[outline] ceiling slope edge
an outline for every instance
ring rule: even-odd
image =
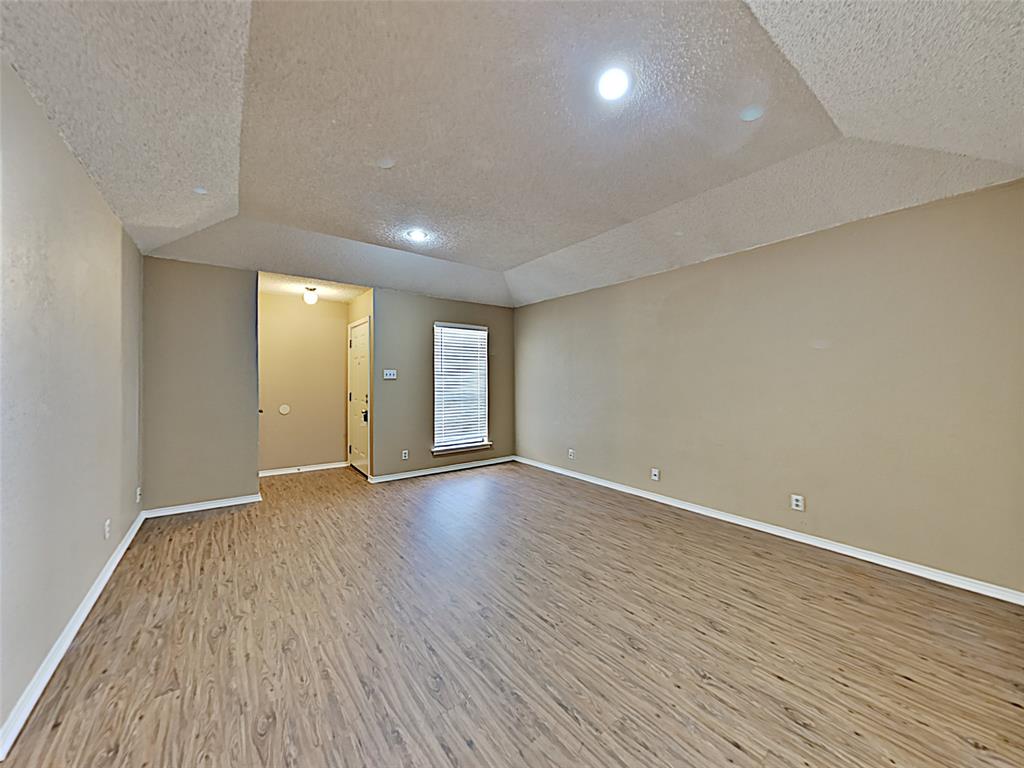
[[[842,137],[637,220],[509,270],[505,274],[516,307],[623,282],[720,257],[1021,178],[1024,171],[1012,165],[933,150]]]
[[[513,302],[505,277],[499,272],[367,243],[318,233],[243,216],[237,216],[150,251],[151,256],[243,269],[262,271],[398,290],[441,298],[512,307]]]
[[[245,63],[249,37],[250,3],[86,3],[54,2],[3,3],[0,30],[4,59],[9,61],[140,250],[148,251],[238,214],[239,207],[239,167]]]
[[[745,0],[756,19],[845,136],[935,150],[1024,166],[1024,133],[1019,129],[1024,100],[1020,74],[1024,67],[1024,2],[891,3]]]

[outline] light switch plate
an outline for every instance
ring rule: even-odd
[[[397,379],[397,369],[383,369],[383,378],[386,380],[390,380]]]

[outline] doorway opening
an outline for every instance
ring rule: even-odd
[[[369,477],[372,469],[372,421],[371,398],[373,291],[367,287],[272,273],[260,272],[258,296],[259,460],[260,476],[339,468],[350,466]]]
[[[370,403],[370,317],[364,317],[348,324],[348,399],[347,410],[348,438],[348,458],[350,465],[366,476],[370,475],[369,460],[370,430],[369,425]]]

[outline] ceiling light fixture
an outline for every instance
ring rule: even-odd
[[[208,190],[202,186],[197,186],[193,188],[193,192],[198,195],[204,195],[208,194]]]
[[[628,74],[621,68],[614,67],[606,70],[602,73],[598,81],[597,88],[599,94],[603,99],[611,101],[618,100],[626,94],[630,86],[630,79]]]
[[[740,114],[740,119],[745,122],[753,122],[761,118],[765,111],[763,107],[755,104],[745,107]]]
[[[317,289],[314,287],[306,287],[305,291],[303,294],[303,300],[306,304],[311,306],[316,304],[318,301],[318,294],[316,293]]]
[[[405,234],[406,239],[414,243],[422,243],[427,241],[430,237],[429,233],[420,228],[414,228],[407,231]]]

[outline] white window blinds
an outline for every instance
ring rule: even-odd
[[[488,331],[486,327],[441,323],[434,323],[434,452],[479,446],[488,444],[488,366],[487,357]]]

